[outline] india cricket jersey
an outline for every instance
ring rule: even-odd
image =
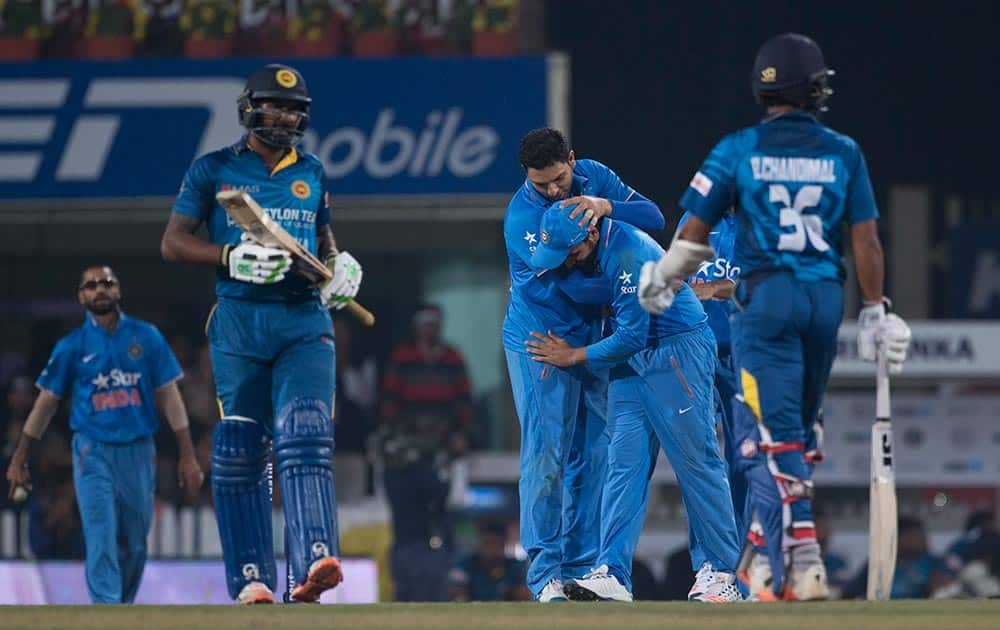
[[[841,223],[854,224],[877,218],[878,214],[865,160],[861,150],[854,140],[819,123],[813,115],[805,112],[789,112],[726,136],[712,151],[690,183],[679,204],[682,208],[711,225],[716,225],[730,207],[735,207],[739,236],[735,243],[735,255],[745,276],[756,272],[785,270],[804,281],[843,280]]]
[[[717,255],[714,259],[701,263],[697,272],[687,279],[689,285],[694,285],[725,280],[736,282],[741,272],[733,257],[736,234],[736,218],[730,213],[726,213],[720,221],[714,226],[709,234],[709,243]],[[720,349],[728,351],[730,344],[730,331],[729,316],[735,306],[730,299],[713,299],[701,301],[708,318],[708,322],[715,336]],[[678,232],[691,215],[685,212],[678,224],[677,228]]]
[[[114,333],[109,332],[88,314],[86,322],[57,343],[48,362],[36,382],[37,386],[63,398],[69,395],[72,399],[70,426],[73,431],[103,442],[125,443],[154,434],[159,426],[154,392],[158,388],[180,378],[182,371],[161,333],[151,324],[122,314]]]
[[[194,162],[185,176],[173,209],[175,213],[206,221],[210,242],[222,244],[237,244],[242,232],[215,199],[215,193],[224,190],[237,189],[246,192],[264,208],[268,215],[313,254],[317,254],[316,228],[329,223],[329,210],[326,200],[325,173],[321,162],[314,155],[293,149],[270,171],[258,155],[247,147],[245,138],[231,146],[205,155]],[[231,279],[226,270],[220,267],[217,273],[216,294],[221,297],[272,302],[297,302],[312,298],[316,293],[299,274],[289,273],[282,282],[271,285],[258,285]]]
[[[683,285],[677,294],[671,307],[658,316],[651,317],[640,305],[637,298],[638,282],[641,268],[645,262],[659,260],[664,254],[663,249],[648,235],[631,225],[606,219],[602,222],[602,232],[597,254],[602,275],[609,280],[611,289],[607,303],[611,305],[612,334],[587,348],[588,365],[606,367],[626,360],[635,353],[647,347],[655,347],[661,339],[694,330],[708,320],[701,304],[689,286]]]
[[[503,347],[516,352],[525,352],[524,341],[530,338],[530,332],[550,330],[577,346],[586,346],[591,340],[593,320],[601,316],[598,306],[576,304],[560,289],[556,273],[540,273],[530,265],[531,256],[539,242],[541,217],[552,202],[539,194],[527,178],[508,204],[504,224],[504,234],[510,273],[510,300],[503,326]],[[646,199],[622,181],[616,173],[602,163],[581,158],[575,164],[570,196],[586,195],[604,198],[612,202],[612,215],[646,229],[662,229],[662,216],[652,203],[647,204],[655,210],[655,219],[659,219],[659,225],[645,225],[644,217],[629,212],[631,204],[626,202]]]

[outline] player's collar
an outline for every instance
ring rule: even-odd
[[[537,191],[531,181],[526,177],[524,183],[525,190],[531,200],[537,204],[541,205],[546,208],[555,201],[550,201]],[[570,192],[570,196],[584,193],[584,187],[589,183],[589,179],[586,175],[579,174],[574,170],[572,175],[573,181]]]
[[[94,316],[91,312],[87,311],[86,316],[88,324],[99,332],[108,335],[115,334],[110,332],[103,326],[97,322]],[[122,329],[130,320],[120,308],[118,309],[119,315],[119,320],[114,332],[116,333]]]
[[[818,121],[814,113],[803,110],[789,110],[766,116],[760,120],[761,124],[769,123],[777,120],[788,121],[803,121],[816,123]]]

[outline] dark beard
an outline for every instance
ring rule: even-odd
[[[85,305],[85,308],[91,313],[100,316],[106,315],[118,309],[118,301],[110,299],[99,306],[92,302]]]

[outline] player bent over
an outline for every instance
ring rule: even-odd
[[[640,282],[640,301],[647,312],[662,313],[674,300],[676,283],[714,256],[707,240],[711,229],[732,206],[739,226],[734,253],[741,266],[741,279],[734,296],[741,307],[732,318],[733,351],[740,384],[739,404],[734,407],[734,426],[756,513],[761,522],[771,574],[770,587],[753,594],[763,599],[827,599],[828,586],[813,523],[811,471],[805,457],[808,431],[816,420],[836,350],[837,332],[842,317],[844,270],[841,251],[841,225],[848,222],[864,307],[859,317],[859,354],[864,360],[875,361],[877,344],[884,344],[891,371],[900,371],[911,332],[901,318],[888,313],[888,301],[883,295],[883,256],[875,222],[878,216],[865,161],[856,141],[818,123],[817,116],[831,92],[827,85],[828,70],[819,47],[806,36],[785,33],[766,42],[757,53],[752,78],[754,95],[767,111],[761,123],[726,136],[711,152],[679,203],[691,215],[664,257],[643,266]]]
[[[652,238],[632,226],[603,218],[597,227],[581,227],[562,209],[553,205],[542,218],[539,245],[532,258],[534,265],[556,275],[595,275],[605,284],[604,303],[610,306],[614,333],[596,343],[576,348],[552,332],[531,334],[535,338],[526,342],[534,360],[558,366],[610,366],[608,471],[602,500],[600,550],[596,567],[582,578],[569,580],[564,588],[571,599],[631,600],[631,564],[647,510],[649,480],[661,445],[674,468],[688,515],[690,550],[697,577],[688,597],[691,601],[724,602],[742,600],[734,574],[740,549],[725,463],[720,458],[715,430],[716,395],[713,384],[716,360],[716,341],[706,322],[706,313],[692,290],[684,284],[679,290],[674,309],[652,319],[640,306],[635,295],[638,270],[644,262],[658,259],[664,251]]]
[[[85,574],[91,601],[97,604],[133,603],[138,591],[145,566],[147,538],[152,521],[155,480],[155,448],[153,436],[158,428],[157,407],[166,417],[179,446],[178,477],[190,496],[196,496],[204,478],[196,458],[188,426],[188,419],[177,383],[182,376],[181,368],[159,330],[151,324],[126,316],[119,308],[121,293],[117,277],[108,266],[95,266],[84,269],[76,296],[88,312],[86,322],[58,342],[36,383],[40,393],[33,406],[7,470],[12,495],[17,487],[30,489],[28,462],[30,446],[41,438],[64,397],[71,396],[70,426],[72,433],[73,477],[86,546]]]
[[[291,67],[270,64],[253,73],[238,100],[239,120],[249,133],[233,145],[198,158],[187,172],[160,245],[165,260],[215,265],[217,303],[207,323],[214,377],[223,415],[214,432],[211,478],[230,596],[244,603],[273,603],[277,579],[271,532],[270,463],[272,446],[284,504],[286,556],[289,564],[285,601],[312,602],[341,581],[332,459],[335,438],[331,412],[334,391],[334,334],[327,306],[342,308],[356,295],[363,274],[360,265],[348,252],[337,253],[330,227],[323,166],[316,156],[295,149],[307,126],[311,101],[303,77]],[[271,216],[312,253],[326,258],[335,276],[318,289],[296,272],[288,251],[259,244],[235,227],[215,199],[216,192],[233,188],[245,189],[264,208],[277,211]],[[209,243],[193,235],[202,222],[208,225]]]

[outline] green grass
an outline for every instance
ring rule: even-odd
[[[971,630],[1000,628],[1000,601],[899,601],[882,603],[842,602],[803,604],[744,604],[722,605],[647,602],[630,605],[609,603],[519,604],[386,604],[358,606],[315,606],[233,607],[213,606],[172,607],[137,606],[127,607],[0,607],[0,628],[97,630],[146,629],[192,630],[199,627],[214,630],[264,628],[427,629],[520,630],[535,628],[546,630],[597,628],[604,630],[636,630],[651,628],[671,630],[725,628],[740,630],[828,629],[847,630],[874,628],[881,630]]]

